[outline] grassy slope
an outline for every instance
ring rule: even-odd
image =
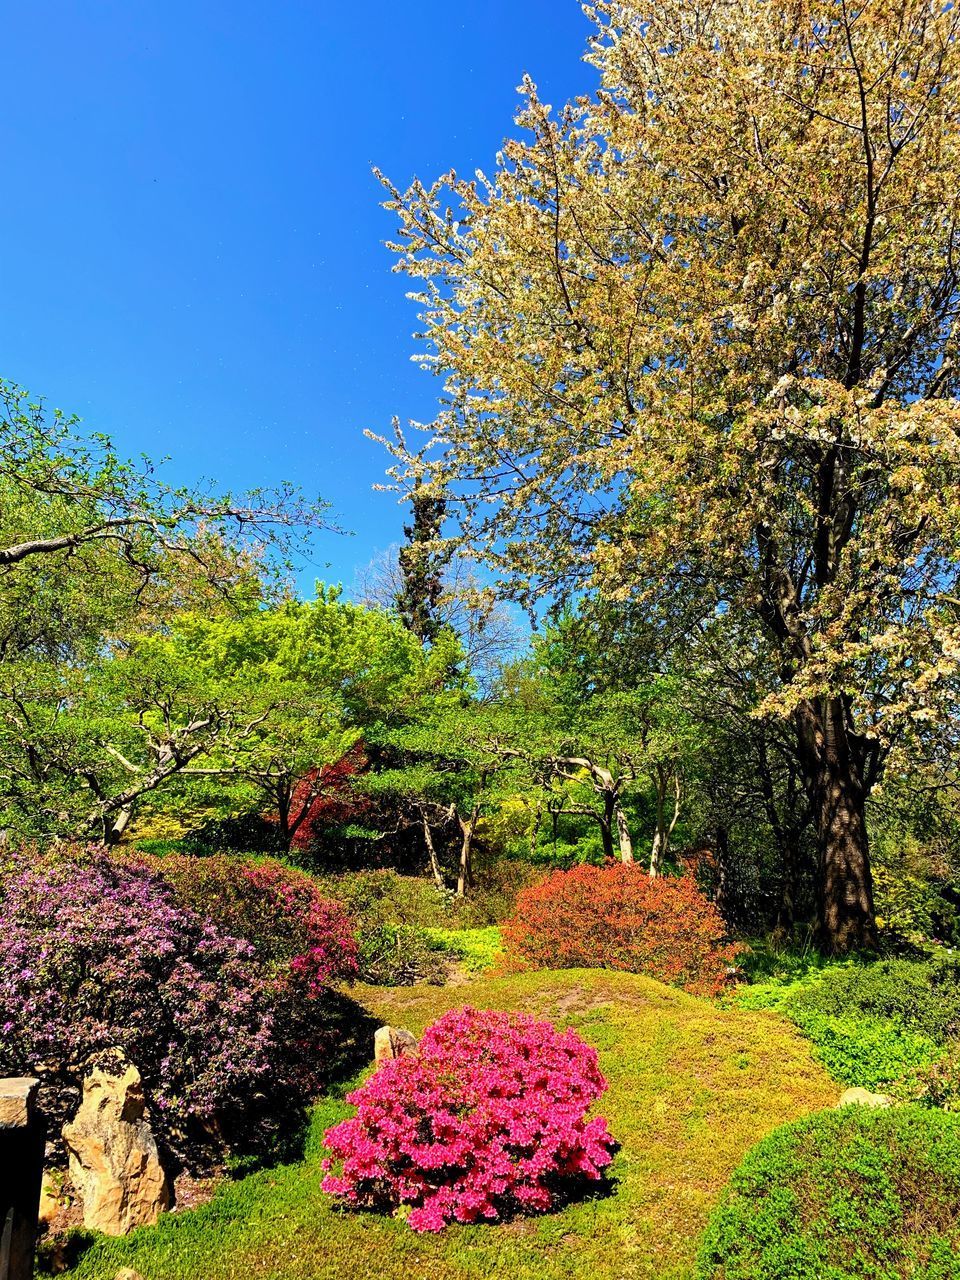
[[[593,1280],[676,1280],[690,1276],[699,1236],[718,1192],[746,1150],[777,1124],[836,1102],[837,1088],[811,1060],[807,1044],[775,1014],[722,1009],[639,976],[598,971],[567,971],[488,979],[454,988],[359,989],[356,995],[377,1018],[418,1031],[452,1004],[517,1009],[574,1025],[598,1050],[611,1088],[600,1106],[622,1146],[613,1167],[614,1195],[566,1207],[558,1213],[499,1226],[452,1227],[439,1236],[416,1236],[400,1221],[337,1211],[319,1191],[318,1142],[314,1139],[302,1164],[267,1171],[226,1187],[205,1208],[169,1218],[122,1241],[97,1242],[70,1276],[112,1280],[119,1267],[133,1267],[148,1280],[368,1280],[425,1276],[432,1280],[508,1276],[515,1280],[589,1277]],[[342,1102],[324,1102],[314,1131],[349,1112]]]

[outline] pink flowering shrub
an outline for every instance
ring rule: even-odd
[[[546,1211],[577,1180],[597,1181],[612,1158],[612,1140],[603,1117],[586,1118],[589,1107],[607,1089],[594,1051],[571,1030],[563,1032],[530,1016],[465,1009],[448,1012],[425,1032],[417,1055],[385,1062],[365,1084],[346,1098],[357,1107],[357,1114],[326,1131],[325,1143],[342,1165],[341,1173],[327,1172],[322,1189],[357,1207],[388,1209],[410,1205],[409,1224],[415,1231],[439,1231],[451,1221],[495,1220],[511,1210]]]
[[[259,957],[295,974],[311,996],[319,996],[334,982],[356,977],[358,969],[358,948],[353,921],[341,904],[324,896],[312,878],[273,859],[249,860],[225,854],[199,858],[184,855],[143,860],[172,885],[179,900],[217,923],[223,929],[254,944]]]

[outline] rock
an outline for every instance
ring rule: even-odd
[[[375,1032],[374,1041],[374,1055],[376,1063],[399,1058],[403,1056],[416,1056],[418,1049],[418,1040],[409,1030],[387,1026],[382,1026]]]
[[[136,1226],[155,1223],[161,1212],[170,1207],[171,1193],[145,1113],[145,1103],[140,1073],[119,1051],[110,1051],[94,1060],[84,1081],[82,1100],[74,1120],[62,1129],[68,1150],[71,1179],[83,1202],[83,1226],[112,1235],[123,1235]]]
[[[853,1087],[844,1091],[839,1100],[837,1107],[849,1105],[860,1105],[870,1107],[888,1107],[892,1105],[894,1100],[887,1095],[875,1093],[860,1087]]]
[[[32,1119],[34,1101],[39,1082],[34,1077],[12,1077],[0,1079],[0,1129],[26,1128]]]

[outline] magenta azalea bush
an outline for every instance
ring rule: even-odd
[[[587,1118],[588,1108],[607,1089],[594,1051],[570,1029],[563,1031],[528,1016],[463,1008],[447,1013],[425,1032],[417,1055],[385,1062],[364,1085],[346,1098],[357,1107],[357,1114],[326,1131],[325,1143],[342,1165],[339,1173],[327,1172],[322,1188],[352,1206],[385,1209],[411,1205],[408,1222],[415,1231],[439,1231],[452,1221],[496,1220],[508,1211],[547,1211],[578,1180],[596,1181],[611,1160],[613,1143],[603,1117]],[[326,1159],[323,1167],[331,1171],[334,1159]]]
[[[158,1137],[170,1153],[191,1167],[225,1154],[274,1153],[284,1134],[296,1134],[297,1119],[322,1082],[330,1035],[324,1002],[318,998],[318,965],[305,975],[260,955],[253,941],[233,935],[178,899],[172,886],[149,868],[117,860],[104,851],[17,861],[0,883],[0,1074],[39,1074],[43,1083],[43,1102],[54,1134],[75,1105],[87,1060],[96,1052],[118,1045],[140,1069]]]

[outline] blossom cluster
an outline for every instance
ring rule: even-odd
[[[546,1211],[578,1180],[598,1181],[612,1157],[613,1142],[603,1117],[588,1118],[588,1108],[607,1089],[594,1050],[571,1030],[558,1031],[552,1024],[523,1015],[475,1010],[469,1007],[447,1013],[425,1032],[417,1054],[387,1061],[347,1100],[357,1106],[357,1114],[326,1131],[325,1141],[333,1157],[343,1162],[340,1172],[333,1172],[333,1158],[325,1160],[324,1190],[355,1206],[385,1209],[411,1205],[407,1222],[415,1231],[439,1231],[452,1221],[496,1220],[510,1211]]]
[[[355,977],[358,970],[358,947],[354,924],[341,904],[322,895],[310,877],[272,861],[264,861],[243,867],[242,873],[255,893],[275,904],[291,926],[291,937],[297,942],[290,962],[292,971],[304,980],[311,995],[318,995],[334,981]]]
[[[613,863],[602,866],[582,865],[567,871],[558,871],[518,895],[516,914],[505,926],[502,934],[509,959],[517,963],[542,968],[608,968],[642,973],[697,994],[714,995],[721,989],[727,968],[736,960],[737,946],[725,943],[726,927],[720,913],[689,876],[651,878],[641,866]]]

